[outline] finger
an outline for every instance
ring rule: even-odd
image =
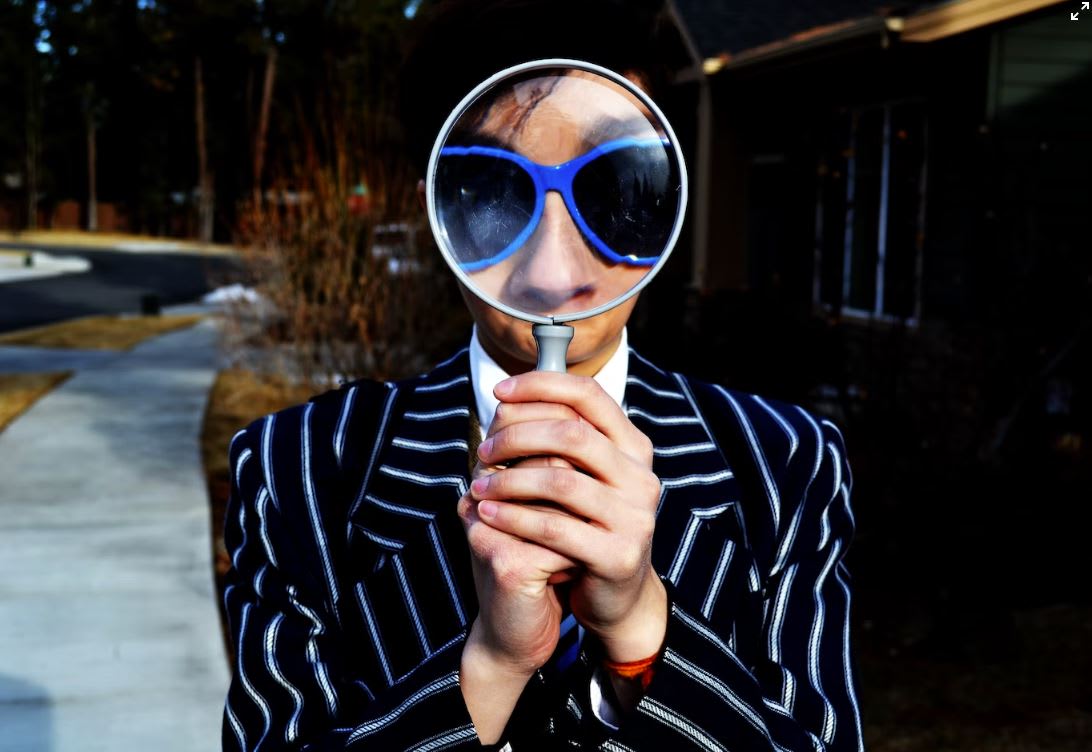
[[[539,371],[532,371],[512,377],[501,382],[494,388],[494,394],[503,403],[552,402],[569,406],[628,454],[640,460],[650,462],[652,457],[651,442],[629,420],[621,408],[593,378]]]
[[[580,420],[579,414],[569,406],[557,403],[539,402],[502,403],[498,405],[487,433],[487,437],[512,424],[523,422],[546,420]]]
[[[534,456],[523,459],[518,462],[518,467],[523,468],[547,468],[570,469],[575,469],[575,465],[562,457],[552,456]],[[510,464],[506,467],[511,467],[514,465]]]
[[[570,515],[531,507],[522,504],[491,500],[485,500],[478,503],[478,512],[485,525],[545,548],[571,560],[581,562],[591,571],[595,571],[600,558],[608,548],[605,544],[606,533],[599,529]]]
[[[483,442],[478,449],[478,456],[482,462],[491,465],[502,465],[518,458],[538,455],[559,456],[576,466],[613,485],[621,485],[624,479],[618,475],[639,469],[634,467],[635,459],[628,455],[588,422],[566,420],[562,421],[537,421],[509,426]]]
[[[621,502],[612,489],[584,474],[576,471],[551,468],[511,468],[474,481],[471,485],[471,494],[475,500],[508,501],[544,501],[553,502],[579,521],[590,521],[607,528],[612,528]],[[532,504],[520,504],[524,507],[531,508]]]
[[[531,402],[525,403],[499,404],[492,419],[486,437],[488,439],[507,426],[522,422],[537,420],[580,420],[579,415],[568,406],[552,403]],[[477,478],[515,464],[524,464],[533,458],[525,457],[518,457],[503,465],[479,461],[475,465],[471,474],[471,478]],[[571,466],[566,460],[547,460],[551,466]],[[534,458],[537,461],[542,458]]]
[[[479,458],[471,474],[472,479],[481,478],[512,466],[529,467],[552,467],[564,469],[573,469],[574,465],[566,459],[555,456],[534,456],[532,457],[524,457],[502,464],[493,464],[484,462]]]
[[[579,568],[579,564],[557,552],[509,534],[486,523],[479,515],[476,502],[467,495],[462,498],[459,503],[460,516],[463,520],[469,546],[473,555],[480,561],[487,561],[497,556],[504,556],[525,562],[530,569],[538,571],[546,579],[562,573],[571,573]]]

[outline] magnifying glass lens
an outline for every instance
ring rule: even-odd
[[[554,324],[595,316],[635,294],[662,263],[677,239],[685,208],[685,169],[673,133],[654,103],[636,85],[612,72],[575,61],[539,61],[503,71],[473,90],[452,114],[438,138],[430,163],[426,196],[437,243],[452,269],[471,292],[500,310],[535,323]]]

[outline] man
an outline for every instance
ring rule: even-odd
[[[852,529],[848,466],[838,430],[799,409],[695,382],[661,370],[628,349],[625,328],[634,301],[576,325],[567,374],[536,373],[530,327],[466,296],[476,325],[469,346],[428,374],[396,384],[359,382],[258,422],[232,441],[234,485],[226,535],[235,570],[226,598],[239,656],[225,714],[225,749],[429,749],[509,744],[512,749],[858,749],[862,743],[849,661],[847,580],[841,561]],[[552,195],[519,257],[527,260],[523,281],[550,294],[555,308],[584,293],[583,275],[614,262],[593,253],[559,196]],[[514,11],[525,29],[571,24],[568,3],[460,3],[437,25],[464,46],[510,29]],[[655,67],[614,57],[600,48],[620,5],[580,3],[585,38],[579,56],[602,61],[651,86]],[[526,156],[541,148],[543,127],[529,110],[526,129],[511,147]],[[488,55],[498,68],[532,51],[523,43]],[[541,36],[557,46],[562,29]],[[547,154],[552,164],[577,154]]]

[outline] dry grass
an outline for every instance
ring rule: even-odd
[[[54,373],[0,374],[0,431],[4,430],[12,421],[28,409],[39,399],[72,375],[71,371]]]
[[[78,247],[110,249],[129,244],[150,244],[168,250],[174,250],[179,252],[221,255],[230,255],[235,253],[235,249],[230,246],[215,244],[207,244],[194,241],[172,238],[120,233],[90,232],[75,230],[29,230],[18,232],[0,232],[0,242],[27,243],[39,246]]]
[[[201,438],[201,449],[209,492],[212,523],[214,564],[219,603],[222,609],[223,578],[230,567],[230,560],[223,542],[223,523],[230,486],[230,471],[228,461],[228,448],[231,439],[238,430],[264,415],[307,400],[315,392],[311,387],[291,384],[272,376],[259,376],[251,371],[232,369],[219,372],[210,392]]]
[[[93,316],[41,327],[21,330],[0,336],[0,345],[54,348],[126,350],[149,338],[194,325],[203,318],[199,315],[179,315],[175,316]]]

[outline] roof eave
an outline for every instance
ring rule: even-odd
[[[1061,4],[1062,0],[954,0],[947,3],[911,14],[903,20],[900,36],[901,42],[922,43],[932,42],[969,31],[1005,21],[1011,18]]]
[[[954,0],[904,16],[871,16],[813,28],[780,40],[755,47],[735,54],[725,53],[703,60],[703,70],[708,76],[723,71],[735,71],[787,59],[842,43],[864,40],[874,35],[883,46],[895,35],[901,42],[924,43],[936,41],[1060,4],[1064,0]]]
[[[793,35],[785,39],[765,44],[734,54],[725,53],[705,59],[703,67],[706,74],[710,75],[723,71],[744,69],[785,59],[841,43],[857,41],[873,37],[881,41],[892,30],[890,22],[900,20],[873,16],[813,28]]]

